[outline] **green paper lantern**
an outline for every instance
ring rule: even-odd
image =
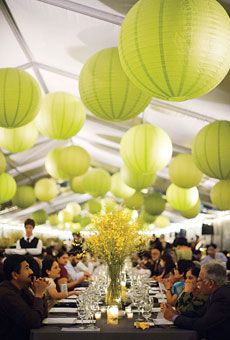
[[[4,203],[10,200],[14,197],[17,188],[16,183],[13,177],[10,175],[6,173],[2,173],[0,176],[0,204]]]
[[[230,180],[222,180],[217,183],[214,186],[211,190],[210,195],[212,203],[220,210],[230,210]]]
[[[60,170],[70,178],[71,178],[82,175],[87,172],[88,169],[90,165],[90,160],[91,162],[90,156],[86,150],[79,146],[70,146],[63,148],[62,149],[60,155]]]
[[[48,221],[49,219],[49,224],[52,226],[57,226],[59,222],[58,217],[58,215],[56,214],[51,214],[50,216],[49,214]]]
[[[119,43],[119,53],[122,66],[127,75],[134,84],[156,98],[173,101],[183,101],[201,96],[211,91],[224,79],[230,69],[230,22],[229,17],[224,8],[216,1],[186,0],[140,0],[132,8],[126,16],[121,28]]]
[[[193,143],[192,148],[192,154],[194,162],[200,170],[208,176],[215,178],[222,179],[230,179],[230,152],[229,154],[230,146],[230,121],[216,121],[209,124],[200,130]]]
[[[0,174],[4,173],[6,169],[6,160],[4,155],[1,151],[0,154]]]
[[[83,216],[80,222],[82,228],[84,228],[90,224],[91,222],[91,220],[89,216],[85,216],[84,218]]]
[[[172,207],[177,210],[181,211],[185,211],[195,206],[199,198],[199,194],[197,188],[195,187],[187,189],[181,188],[172,183],[168,188],[166,192],[166,196],[167,200],[171,207]]]
[[[37,83],[33,77],[28,73],[20,69],[12,68],[2,68],[0,71],[0,126],[8,128],[14,128],[22,126],[27,124],[33,120],[37,114],[40,108],[41,96],[41,92],[39,87]]]
[[[190,219],[194,218],[200,213],[201,205],[200,199],[198,199],[197,203],[193,207],[188,210],[184,211],[181,212],[181,215],[186,218]]]
[[[73,214],[65,209],[64,209],[60,211],[59,211],[58,215],[58,219],[60,223],[65,223],[72,222],[73,218]]]
[[[152,215],[148,213],[144,210],[142,211],[141,211],[140,215],[140,219],[145,223],[151,224],[152,223],[156,220],[157,216],[153,215]]]
[[[162,216],[158,216],[155,221],[156,222],[154,222],[157,227],[160,228],[164,228],[170,225],[170,221],[168,217],[161,215]]]
[[[72,214],[74,216],[79,215],[81,211],[81,206],[76,202],[71,202],[66,205],[66,209],[65,210]]]
[[[73,216],[73,220],[72,218],[73,223],[79,223],[80,222],[82,217],[80,216],[82,215],[80,215]]]
[[[34,190],[36,198],[41,201],[48,202],[55,198],[58,194],[58,188],[56,183],[54,179],[50,179],[44,178],[39,180],[38,180],[35,185]]]
[[[198,185],[201,180],[203,175],[201,171],[196,166],[193,161],[192,155],[188,154],[179,154],[172,160],[169,166],[169,175],[172,182],[178,186],[182,188],[190,188]]]
[[[85,192],[84,187],[83,189],[83,184],[82,182],[83,176],[80,176],[72,178],[71,182],[70,183],[71,190],[76,193],[84,194]]]
[[[133,84],[126,75],[121,66],[117,47],[103,49],[88,59],[82,69],[79,81],[79,89],[82,100],[87,108],[95,115],[100,118],[111,121],[124,121],[132,118],[143,112],[146,107],[150,103],[151,97]]]
[[[121,178],[129,187],[133,188],[138,191],[142,189],[147,188],[153,185],[156,179],[156,174],[154,173],[147,174],[139,173],[132,171],[131,171],[125,166],[123,166],[120,172],[121,174]]]
[[[33,122],[28,124],[21,127],[9,129],[7,128],[0,128],[0,146],[10,152],[15,153],[24,151],[29,149],[32,148],[36,141],[38,136],[38,131],[35,126]]]
[[[121,177],[120,173],[115,173],[111,178],[111,188],[110,190],[113,195],[119,198],[127,198],[131,196],[135,193],[135,189],[131,188],[126,184],[124,182],[121,178]]]
[[[144,203],[144,199],[142,194],[139,192],[135,192],[131,197],[124,199],[124,204],[127,208],[135,210],[139,210],[143,204]]]
[[[12,200],[13,204],[22,209],[25,209],[33,205],[36,201],[34,190],[31,186],[18,186],[17,189],[16,193]]]
[[[172,154],[172,144],[170,139],[168,135],[161,128],[148,124],[141,124],[143,125],[138,125],[131,128],[125,133],[121,141],[120,150],[121,155],[124,162],[127,167],[131,171],[138,173],[147,174],[151,174],[155,173],[165,167],[169,162],[171,158]]]
[[[81,223],[71,223],[69,227],[69,229],[72,233],[76,233],[80,232],[82,228],[80,224]]]
[[[68,176],[61,170],[60,163],[60,153],[61,155],[62,148],[55,148],[48,153],[45,159],[45,167],[48,174],[53,178],[61,180],[68,179]]]
[[[84,175],[83,180],[83,187],[86,192],[95,197],[102,196],[103,196],[110,190],[111,186],[111,176],[106,170],[98,168],[96,169],[91,170]]]
[[[44,224],[48,218],[48,216],[47,212],[43,209],[40,209],[32,213],[32,218],[38,226],[39,225]]]
[[[101,203],[98,200],[94,199],[90,199],[92,200],[88,200],[86,206],[87,204],[87,207],[90,213],[93,214],[99,213],[101,211],[102,207]]]
[[[36,125],[41,134],[49,138],[54,139],[63,140],[68,139],[76,135],[80,130],[84,124],[86,116],[85,109],[82,103],[73,95],[68,93],[62,92],[56,92],[47,94],[43,100],[42,104],[41,109],[36,119]]]
[[[160,215],[165,209],[166,202],[165,199],[163,199],[161,194],[157,192],[152,192],[154,193],[151,193],[147,196],[144,199],[144,207],[146,212],[152,215]]]

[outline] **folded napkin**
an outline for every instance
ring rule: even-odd
[[[89,328],[83,329],[75,327],[67,328],[63,327],[62,329],[61,327],[61,332],[100,332],[100,328],[92,328],[94,329]]]
[[[49,313],[70,313],[74,314],[72,313],[77,313],[77,308],[65,307],[54,307],[50,309]]]
[[[148,329],[150,327],[149,323],[145,322],[134,322],[134,326],[137,328],[139,328],[143,330]]]

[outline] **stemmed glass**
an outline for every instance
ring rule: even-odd
[[[79,329],[85,329],[84,325],[83,327],[83,322],[86,315],[86,310],[81,308],[81,309],[78,310],[78,314],[81,320],[81,327],[80,325]]]

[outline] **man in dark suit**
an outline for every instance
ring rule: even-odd
[[[225,285],[226,277],[226,270],[219,262],[213,261],[203,266],[201,269],[198,281],[198,288],[200,289],[201,293],[210,296],[204,309],[202,317],[196,318],[191,318],[184,316],[178,314],[171,306],[167,305],[163,308],[164,316],[167,320],[173,321],[175,326],[185,329],[196,330],[200,335],[208,340],[230,340],[230,285]]]

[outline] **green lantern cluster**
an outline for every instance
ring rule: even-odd
[[[76,193],[84,194],[85,192],[85,191],[83,187],[83,178],[84,174],[83,176],[78,176],[71,179],[70,184],[71,190]]]
[[[65,223],[72,222],[73,218],[73,214],[65,209],[64,209],[60,211],[59,211],[58,215],[58,219],[60,223]]]
[[[192,148],[192,154],[194,162],[201,171],[210,177],[221,179],[230,179],[230,158],[229,154],[230,146],[230,121],[216,121],[209,124],[200,130],[193,143]]]
[[[63,148],[54,148],[54,149],[50,151],[47,155],[45,159],[45,167],[48,174],[53,178],[61,180],[68,179],[68,175],[65,174],[61,169],[60,157],[62,149]]]
[[[6,160],[4,155],[1,151],[0,154],[0,174],[4,173],[6,169]]]
[[[49,214],[48,221],[49,219],[49,224],[52,226],[57,226],[59,222],[58,217],[58,215],[56,214],[51,214],[50,216]]]
[[[135,192],[132,196],[125,199],[124,200],[124,204],[127,208],[135,210],[139,210],[142,206],[144,202],[144,198],[141,192]]]
[[[122,198],[127,198],[131,196],[135,193],[135,190],[127,185],[121,178],[121,177],[120,173],[115,173],[111,178],[111,188],[110,190],[115,197]]]
[[[17,206],[22,209],[25,209],[33,205],[36,201],[36,197],[34,191],[34,189],[30,186],[18,186],[17,189],[16,193],[12,200],[13,204]]]
[[[27,124],[33,120],[37,114],[40,108],[41,96],[41,92],[39,87],[37,83],[33,77],[28,73],[22,70],[14,68],[4,68],[0,70],[0,126],[7,128],[15,128],[20,127]]]
[[[200,213],[201,205],[200,199],[198,199],[197,203],[191,208],[189,210],[183,211],[181,213],[182,216],[188,219],[194,218]]]
[[[102,196],[103,196],[110,190],[111,186],[111,176],[106,170],[98,168],[97,169],[93,169],[89,171],[84,175],[83,180],[83,187],[86,192],[95,197]]]
[[[4,203],[10,200],[14,197],[17,188],[16,183],[13,177],[10,175],[6,173],[2,173],[0,176],[0,204]]]
[[[79,146],[72,145],[74,146],[69,146],[61,149],[61,151],[59,161],[60,170],[69,178],[74,178],[72,177],[80,176],[86,173],[90,165],[91,160],[90,156],[86,150]]]
[[[211,192],[210,194],[212,203],[220,210],[230,210],[230,180],[222,180],[218,182],[217,182],[211,190]]]
[[[72,214],[74,216],[79,215],[81,211],[81,206],[76,202],[71,202],[67,204],[65,210]]]
[[[86,205],[88,209],[91,214],[95,214],[100,212],[102,208],[102,206],[99,200],[93,199],[89,200],[88,200]]]
[[[173,101],[182,101],[202,96],[216,87],[228,73],[230,66],[229,56],[230,52],[230,19],[224,8],[216,1],[186,0],[140,0],[130,10],[122,24],[119,42],[119,53],[122,66],[130,80],[141,89],[156,98]]]
[[[120,172],[121,174],[121,178],[129,187],[133,188],[138,191],[145,188],[149,188],[148,187],[153,185],[156,179],[156,174],[154,173],[147,174],[139,173],[129,170],[126,166],[123,166]]]
[[[172,144],[170,139],[168,135],[161,128],[148,124],[141,124],[143,125],[138,125],[131,128],[126,132],[122,138],[120,148],[120,152],[123,160],[127,168],[135,173],[150,174],[155,173],[163,168],[168,164],[171,159],[172,153]]]
[[[35,184],[34,190],[36,198],[41,201],[48,202],[55,198],[58,194],[58,188],[56,183],[54,179],[43,178],[43,179],[38,180]]]
[[[36,119],[36,125],[41,134],[49,138],[54,139],[63,140],[68,139],[76,135],[80,130],[84,124],[86,116],[84,107],[82,103],[73,95],[68,93],[62,92],[48,93],[43,100],[41,110],[38,115]]]
[[[184,211],[188,210],[193,207],[194,207],[197,202],[199,198],[199,194],[197,188],[195,187],[187,189],[181,188],[172,183],[167,189],[166,194],[166,196],[167,200],[171,207],[175,209],[180,211]]]
[[[165,199],[163,199],[161,194],[157,192],[155,192],[148,194],[144,199],[144,208],[147,213],[153,215],[160,215],[165,209],[166,202]]]
[[[29,149],[32,148],[36,141],[38,136],[38,131],[35,126],[33,122],[30,123],[21,127],[9,129],[7,128],[0,128],[0,146],[10,152],[15,153],[24,151]]]
[[[130,119],[136,116],[144,110],[150,102],[151,98],[150,96],[135,86],[129,79],[121,67],[119,56],[117,48],[114,47],[101,50],[95,54],[88,60],[86,62],[80,74],[79,87],[81,98],[87,108],[95,115],[100,118],[111,121],[122,121]]]
[[[196,166],[193,161],[192,155],[188,154],[180,154],[173,158],[169,166],[169,175],[172,183],[182,188],[190,188],[198,185],[201,180],[203,175],[201,171]]]
[[[32,217],[36,224],[39,225],[44,224],[48,218],[48,216],[47,212],[43,209],[40,209],[32,213]]]

